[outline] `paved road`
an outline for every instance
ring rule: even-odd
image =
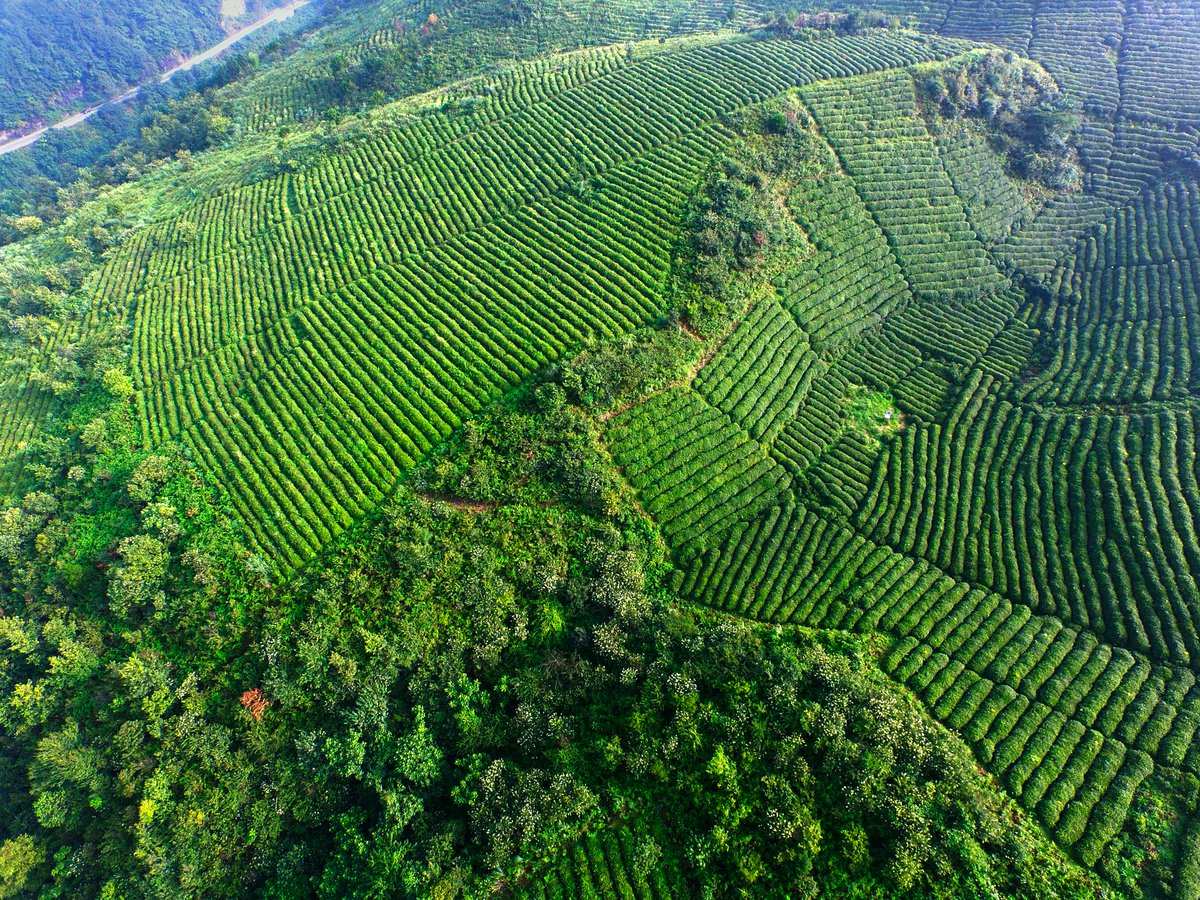
[[[219,43],[196,55],[189,58],[161,75],[146,83],[162,83],[168,81],[177,73],[191,69],[218,56],[240,41],[269,24],[288,20],[301,8],[309,4],[313,0],[292,0],[287,4],[273,11],[261,19],[235,32]],[[72,115],[56,123],[7,142],[0,145],[0,156],[31,146],[49,131],[75,127],[93,116],[107,105],[125,102],[137,96],[140,85],[84,111]]]

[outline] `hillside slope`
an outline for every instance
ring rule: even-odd
[[[168,62],[220,41],[224,34],[222,5],[216,0],[192,0],[150,3],[84,2],[43,3],[38,0],[4,0],[0,5],[0,133],[26,123],[54,117],[54,110],[81,107],[109,98],[165,69]],[[281,5],[273,0],[257,0],[249,6],[249,12]],[[247,15],[247,4],[240,4],[239,15]]]
[[[1200,897],[1200,456],[1200,223],[1198,93],[1189,59],[1200,46],[1200,21],[1179,3],[881,2],[884,14],[811,14],[754,3],[390,3],[350,10],[271,63],[219,87],[228,136],[208,151],[146,166],[140,178],[65,206],[61,225],[13,219],[26,238],[0,250],[4,366],[0,373],[0,637],[4,768],[17,782],[0,856],[38,884],[116,896],[149,877],[160,894],[446,896]]]

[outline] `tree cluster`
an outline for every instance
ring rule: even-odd
[[[868,29],[897,29],[903,26],[901,17],[878,10],[857,8],[842,12],[826,10],[815,12],[800,12],[792,7],[776,14],[767,26],[768,32],[776,36],[801,37],[812,31],[825,31],[842,35],[857,34]]]
[[[651,837],[644,847],[678,883],[703,896],[801,896],[869,890],[881,896],[1090,896],[1093,887],[1024,826],[1012,827],[1013,809],[981,781],[961,744],[933,725],[876,671],[871,644],[826,641],[681,609],[664,585],[669,568],[655,531],[633,506],[600,441],[596,424],[552,382],[513,398],[474,421],[369,523],[293,584],[274,586],[228,528],[228,517],[180,452],[137,450],[120,379],[77,402],[65,432],[40,456],[37,484],[0,519],[0,666],[7,793],[0,867],[4,895],[75,896],[370,896],[479,896],[533,880],[588,831],[618,820]]]
[[[218,41],[223,36],[216,4],[194,0],[179,2],[144,0],[135,5],[106,1],[65,0],[51,5],[31,3],[5,3],[0,11],[0,120],[0,131],[42,118],[54,105],[64,105],[71,100],[88,103],[103,100],[161,71],[170,59]]]
[[[1083,181],[1074,142],[1082,122],[1078,111],[1041,66],[1010,53],[995,51],[973,54],[964,61],[944,66],[917,79],[926,115],[933,117],[935,126],[947,128],[964,121],[977,120],[985,125],[993,145],[1005,160],[1009,170],[1018,177],[1056,191],[1078,189]]]

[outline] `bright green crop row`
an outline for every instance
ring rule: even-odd
[[[817,250],[815,258],[786,270],[779,283],[782,302],[791,310],[819,348],[837,349],[856,340],[866,331],[878,326],[890,313],[906,304],[912,298],[885,238],[867,210],[849,178],[834,171],[801,183],[791,197],[792,210]]]
[[[106,267],[111,303],[123,292],[134,307],[132,362],[141,394],[144,427],[154,443],[180,435],[227,486],[249,533],[262,551],[297,566],[373,505],[411,465],[488,399],[513,386],[571,347],[625,333],[658,316],[680,213],[699,174],[725,136],[715,123],[722,115],[805,82],[930,59],[944,53],[939,44],[900,34],[875,34],[803,43],[737,41],[664,53],[614,68],[608,56],[585,56],[576,76],[546,77],[528,90],[511,80],[512,97],[468,127],[411,124],[359,141],[307,168],[213,198],[174,221],[153,226]],[[772,465],[764,455],[678,526],[702,530],[724,519],[721,502],[765,482]],[[765,426],[791,410],[774,396],[774,378],[728,389],[731,408],[760,409]],[[799,390],[811,356],[800,350],[781,357],[778,375]],[[545,67],[531,66],[524,76],[543,79]]]
[[[746,615],[813,626],[886,631],[899,639],[884,667],[917,690],[936,716],[963,733],[980,758],[1065,846],[1072,846],[1091,865],[1123,825],[1136,787],[1159,765],[1197,765],[1188,750],[1199,720],[1194,675],[1098,642],[1095,637],[948,578],[925,563],[901,556],[797,506],[776,508],[731,530],[724,543],[687,563],[679,586],[687,596]]]
[[[1200,280],[1200,195],[1192,185],[1165,184],[1112,214],[1101,232],[1081,244],[1079,254],[1057,268],[1047,284],[1054,289],[1053,307],[1043,315],[1061,320],[1061,334],[1039,377],[1024,387],[1020,396],[1031,401],[1061,404],[1122,404],[1179,399],[1191,396],[1200,382],[1192,363],[1200,354],[1200,293],[1196,290]]]
[[[636,864],[636,841],[628,829],[617,826],[607,826],[588,833],[577,841],[556,864],[530,878],[528,884],[517,890],[514,895],[522,900],[573,900],[587,898],[620,898],[624,900],[666,900],[682,894],[671,888],[663,872],[657,867],[647,873],[639,873]]]
[[[958,134],[939,140],[944,165],[957,193],[962,200],[967,217],[985,243],[990,245],[1005,238],[1013,229],[1026,223],[1032,216],[1029,206],[1016,186],[1006,175],[999,160],[979,137],[964,129]]]
[[[1115,643],[1166,660],[1188,663],[1200,652],[1200,596],[1189,574],[1200,559],[1200,511],[1192,498],[1198,475],[1193,450],[1197,425],[1195,413],[1171,410],[1145,416],[1045,415],[1023,411],[995,396],[986,377],[953,410],[945,424],[907,431],[880,467],[856,522],[867,533],[905,553],[925,557],[961,577],[1093,629]]]
[[[1194,126],[1200,123],[1200,72],[1194,64],[1196,51],[1200,44],[1200,11],[1194,3],[1174,1],[1135,5],[1129,12],[1122,56],[1118,63],[1124,91],[1123,101],[1128,114],[1174,124],[1182,122]]]
[[[971,228],[934,144],[917,113],[914,83],[907,73],[874,76],[853,82],[828,82],[802,91],[822,130],[838,154],[869,209],[886,232],[914,292],[941,299],[966,296],[999,289],[1004,283]]]
[[[791,315],[771,297],[758,303],[734,333],[694,381],[696,389],[712,404],[743,425],[754,439],[768,442],[795,413],[817,371],[817,358],[811,349],[807,335],[798,327]]]
[[[682,202],[682,190],[700,174],[703,148],[680,144],[614,175],[586,205],[569,195],[534,205],[437,249],[348,285],[327,302],[309,304],[292,316],[294,349],[279,354],[232,399],[242,416],[230,416],[219,397],[185,429],[189,442],[227,449],[208,461],[232,489],[242,517],[260,545],[295,566],[380,499],[397,477],[488,399],[512,387],[568,347],[587,340],[627,332],[657,314],[658,290],[667,270],[673,204]],[[287,420],[273,421],[272,410],[286,410]],[[680,187],[671,198],[668,178]]]
[[[706,536],[774,502],[779,492],[787,489],[790,477],[769,458],[764,447],[749,437],[746,431],[689,387],[665,391],[614,419],[607,434],[614,457],[675,546],[704,541]]]

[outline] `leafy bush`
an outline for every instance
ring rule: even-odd
[[[934,70],[917,79],[926,113],[934,118],[936,127],[952,127],[958,120],[980,120],[987,128],[990,139],[1014,175],[1054,191],[1078,190],[1082,185],[1082,173],[1073,144],[1081,128],[1081,118],[1075,105],[1062,92],[1048,73],[1038,64],[1006,52],[975,53],[963,61]]]

